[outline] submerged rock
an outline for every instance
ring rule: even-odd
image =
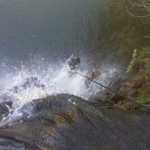
[[[41,83],[39,79],[36,77],[31,77],[29,78],[25,78],[24,81],[15,86],[9,90],[9,92],[18,93],[24,90],[33,86],[39,88],[44,89],[45,87],[45,85]]]

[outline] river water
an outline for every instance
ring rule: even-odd
[[[0,50],[1,68],[2,72],[10,70],[12,71],[12,66],[20,66],[21,61],[25,64],[31,64],[31,58],[33,63],[33,58],[37,58],[38,61],[44,59],[49,63],[55,63],[61,60],[63,62],[68,57],[72,54],[77,54],[83,59],[91,56],[91,50],[98,47],[99,41],[98,41],[100,30],[104,28],[107,24],[107,21],[98,19],[104,15],[103,0],[80,0],[82,1],[74,0],[49,0],[51,1],[43,0],[44,1],[36,0],[27,0],[23,1],[17,0],[0,0],[0,18],[1,22],[0,27]],[[101,54],[105,50],[101,50]]]
[[[124,112],[106,110],[106,116],[99,110],[88,102],[95,96],[105,89],[91,82],[88,88],[85,84],[85,78],[77,74],[72,75],[68,74],[64,68],[64,61],[72,54],[80,56],[81,60],[80,74],[85,75],[90,68],[95,67],[99,68],[100,74],[95,80],[105,86],[111,88],[115,81],[113,77],[118,76],[122,73],[124,62],[129,59],[125,54],[120,62],[114,54],[122,53],[122,46],[120,42],[121,40],[127,50],[133,42],[136,45],[133,40],[138,34],[131,34],[129,39],[131,26],[130,25],[123,29],[121,27],[126,22],[128,26],[128,19],[119,20],[119,24],[112,24],[111,12],[117,13],[116,18],[124,18],[124,14],[118,13],[119,9],[127,14],[126,10],[119,4],[116,9],[112,6],[119,3],[109,0],[0,0],[0,94],[0,127],[15,125],[12,128],[0,129],[0,141],[3,147],[10,150],[12,146],[17,148],[19,141],[24,149],[29,142],[29,146],[36,145],[41,149],[48,145],[50,149],[99,149],[133,149],[137,149],[142,146],[144,150],[149,146],[145,140],[149,138],[149,134],[144,134],[149,126],[148,116],[142,113],[137,115]],[[106,12],[106,1],[109,1],[109,8]],[[135,25],[133,17],[130,21]],[[144,125],[139,123],[145,121]],[[133,25],[132,31],[135,29]],[[119,50],[116,45],[119,45]]]
[[[62,68],[66,59],[72,54],[80,56],[81,60],[81,73],[85,74],[89,68],[97,66],[102,73],[97,80],[106,86],[110,85],[111,79],[113,76],[114,72],[120,72],[120,68],[111,62],[109,64],[105,64],[109,58],[109,54],[104,47],[100,45],[100,42],[109,36],[111,20],[105,9],[105,1],[103,0],[50,0],[51,1],[43,0],[1,0],[0,3],[0,61],[0,91],[9,93],[13,87],[21,85],[22,86],[27,78],[35,77],[39,79],[42,84],[47,85],[44,91],[35,90],[35,89],[25,91],[24,93],[17,93],[16,98],[21,100],[23,99],[38,98],[38,95],[46,95],[51,91],[60,93],[64,92],[76,95],[86,99],[92,94],[83,85],[84,78],[76,74],[71,80]],[[92,56],[95,51],[97,51],[100,59],[95,60]],[[98,86],[94,85],[92,91],[96,92],[100,90]],[[104,70],[104,73],[101,71]]]

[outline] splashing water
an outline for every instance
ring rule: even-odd
[[[6,107],[7,107],[8,113],[1,114],[0,119],[0,126],[6,125],[10,125],[14,122],[15,123],[18,119],[19,118],[23,118],[24,113],[21,113],[20,109],[27,103],[32,101],[35,99],[39,99],[62,93],[72,94],[76,96],[80,97],[88,101],[90,97],[94,95],[98,92],[103,90],[105,89],[96,84],[92,82],[91,82],[89,86],[87,87],[85,83],[86,79],[82,76],[76,73],[72,74],[68,73],[65,69],[62,63],[56,66],[52,65],[47,66],[42,62],[42,63],[37,65],[33,65],[29,67],[26,67],[22,65],[22,69],[18,69],[13,73],[7,74],[2,80],[1,78],[0,85],[1,88],[0,93],[0,106],[1,104]],[[111,82],[114,77],[115,72],[116,74],[116,69],[107,67],[108,70],[102,69],[101,68],[101,73],[99,75],[95,80],[100,83],[106,86],[111,86]],[[25,115],[30,116],[30,109],[31,108],[27,109]],[[82,74],[85,75],[88,70],[84,70],[86,71],[78,71]],[[7,102],[12,102],[12,105],[7,104]]]
[[[60,64],[58,68],[54,67],[55,66],[49,65],[46,70],[43,64],[39,67],[36,66],[38,65],[31,65],[30,69],[22,65],[22,69],[18,70],[16,68],[16,72],[7,75],[5,78],[1,79],[0,83],[2,88],[0,92],[0,95],[3,96],[4,94],[12,98],[14,102],[13,101],[14,108],[17,108],[23,105],[28,102],[32,101],[33,99],[37,99],[46,97],[53,94],[62,93],[66,93],[75,95],[80,97],[86,100],[92,95],[101,90],[103,90],[103,88],[96,84],[91,82],[89,87],[87,88],[85,85],[85,81],[86,79],[78,74],[70,74],[64,69],[62,64]],[[100,83],[106,86],[110,86],[111,81],[114,76],[113,74],[116,72],[116,69],[110,68],[106,71],[101,71],[101,73],[95,80]],[[87,71],[87,70],[80,72],[81,74],[85,75]],[[4,98],[0,98],[0,102],[3,102]]]

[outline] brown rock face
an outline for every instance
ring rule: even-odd
[[[1,122],[0,135],[0,149],[11,149],[16,150],[20,149],[37,150],[79,150],[129,150],[129,149],[133,150],[150,149],[150,132],[149,128],[150,120],[149,116],[150,114],[148,111],[132,111],[108,109],[101,109],[86,101],[80,98],[76,97],[72,95],[62,94],[57,95],[35,100],[23,106],[19,109],[14,111],[10,117],[5,122]]]

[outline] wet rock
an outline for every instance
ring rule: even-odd
[[[27,144],[26,146],[27,142],[21,142],[16,139],[2,138],[0,138],[0,149],[3,150],[40,150],[42,149],[38,148],[39,147],[32,144],[28,143],[28,146]]]
[[[9,114],[12,107],[12,102],[1,102],[0,105],[0,120],[4,117],[8,116],[8,114]]]
[[[127,96],[130,97],[137,98],[139,95],[139,91],[133,90],[132,90],[128,92]]]
[[[142,81],[138,80],[134,81],[132,83],[132,88],[141,88],[142,86]]]
[[[89,79],[86,79],[84,81],[85,86],[88,88],[90,87],[91,83],[93,82],[91,80],[95,80],[101,74],[98,68],[93,68],[86,73],[85,76],[88,77]],[[89,79],[90,79],[90,80]]]
[[[14,93],[18,93],[24,90],[33,86],[39,88],[44,89],[45,87],[45,85],[41,83],[39,79],[36,77],[32,77],[28,78],[25,78],[24,81],[10,89],[9,91]]]
[[[116,103],[123,100],[124,99],[123,95],[121,96],[122,95],[113,94],[115,95],[111,97],[110,100],[111,100],[115,103]]]
[[[131,102],[127,101],[122,101],[114,105],[115,108],[123,110],[135,110],[138,105],[135,104]]]
[[[16,99],[13,95],[8,92],[5,93],[1,95],[0,96],[0,102],[11,102],[16,100]]]
[[[137,72],[145,69],[145,61],[143,60],[139,61],[138,61],[133,65],[132,70],[132,74],[138,73]]]
[[[111,92],[106,89],[106,90],[101,91],[96,93],[96,95],[97,97],[101,95],[101,98],[104,99],[109,99],[111,95]]]
[[[145,58],[141,60],[135,61],[137,62],[133,65],[132,70],[132,74],[134,74],[145,69],[149,67],[150,63],[150,58],[148,57],[149,58]]]
[[[150,132],[149,128],[150,118],[150,111],[126,111],[110,109],[100,108],[78,97],[72,95],[64,94],[57,94],[59,95],[51,96],[46,98],[34,100],[31,102],[23,106],[18,110],[15,111],[6,121],[6,125],[10,125],[4,128],[0,128],[0,144],[1,148],[6,149],[15,149],[13,150],[22,149],[34,150],[44,149],[51,150],[49,149],[58,150],[122,150],[129,150],[127,149],[138,150],[144,149],[146,150],[150,149]],[[0,123],[1,127],[5,124]],[[127,107],[130,109],[131,105]],[[12,125],[10,124],[12,121]]]
[[[104,101],[106,106],[110,106],[110,102],[111,103],[111,107],[107,107],[110,108],[127,110],[133,108],[131,109],[135,109],[134,103],[124,103],[125,99],[125,97],[135,98],[139,97],[140,91],[139,93],[139,88],[143,87],[142,86],[142,84],[141,80],[135,80],[137,81],[131,80],[126,80],[124,81],[118,82],[111,87],[115,93],[106,89],[102,91],[100,91],[96,93],[96,97],[92,97],[96,100],[95,101],[99,102],[99,106],[102,107],[103,107]],[[103,104],[102,102],[103,100]]]

